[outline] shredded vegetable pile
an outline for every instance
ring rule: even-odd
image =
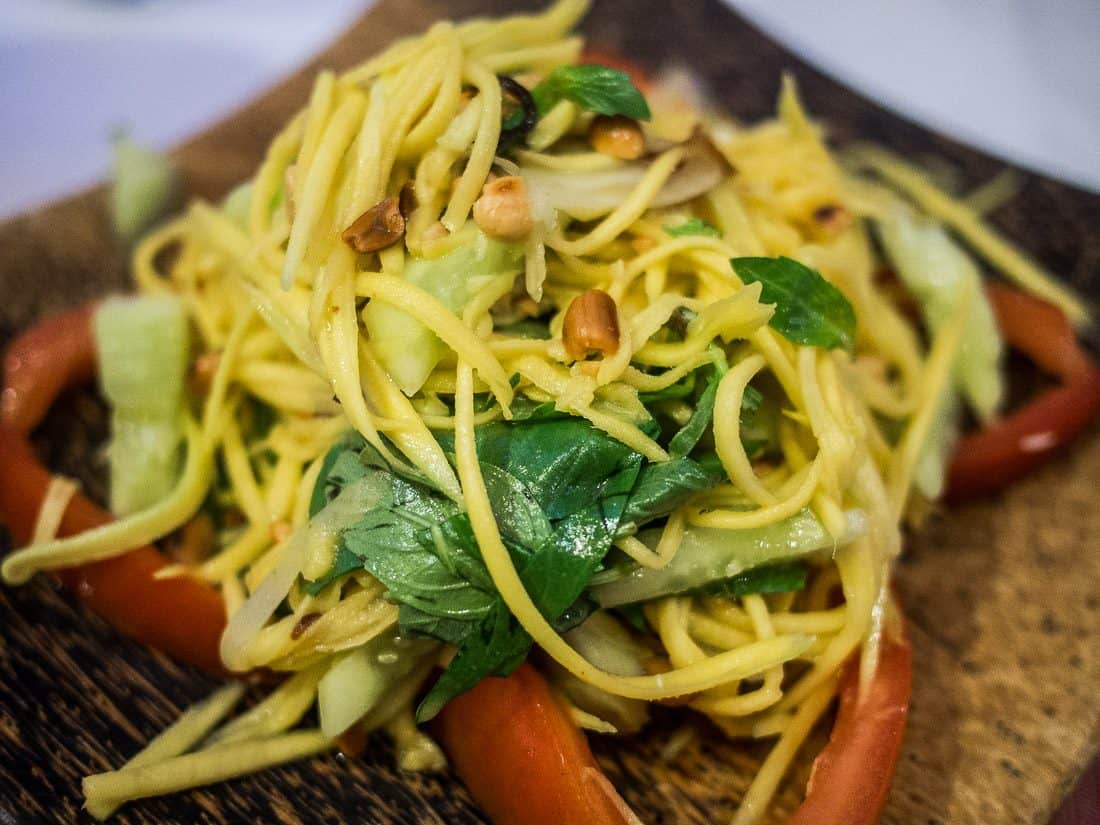
[[[45,536],[3,562],[7,581],[119,554],[170,536],[177,562],[157,575],[199,578],[219,588],[229,614],[219,653],[226,671],[265,669],[286,676],[257,705],[231,716],[243,689],[225,687],[120,769],[85,780],[88,810],[103,818],[126,801],[204,784],[332,748],[350,733],[386,729],[406,770],[443,769],[444,753],[422,726],[487,677],[508,675],[528,659],[547,677],[575,722],[601,734],[642,730],[656,701],[707,716],[729,736],[777,741],[733,822],[757,822],[798,748],[835,697],[843,664],[857,654],[865,681],[900,620],[887,584],[906,516],[917,517],[943,492],[946,467],[964,415],[989,421],[1003,399],[1002,344],[971,250],[1079,319],[1081,306],[903,163],[879,149],[853,147],[840,162],[784,78],[775,119],[745,126],[712,107],[706,89],[680,69],[644,79],[584,57],[582,38],[570,33],[585,10],[582,0],[562,0],[540,15],[439,24],[341,75],[321,72],[306,107],[274,138],[258,171],[220,204],[197,201],[137,245],[133,266],[140,297],[108,301],[95,318],[103,387],[112,407],[112,524],[70,538]],[[40,518],[55,525],[72,487],[55,485]]]

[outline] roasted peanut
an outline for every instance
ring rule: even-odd
[[[599,115],[593,121],[589,130],[589,143],[598,153],[625,160],[633,160],[642,156],[645,150],[645,139],[639,124],[633,119],[620,115],[611,116]]]
[[[473,216],[476,223],[486,234],[499,239],[509,241],[520,240],[531,231],[533,224],[526,184],[520,176],[505,176],[490,181],[483,187],[482,194],[473,206]]]
[[[371,207],[352,223],[341,235],[342,239],[357,252],[362,253],[374,252],[392,245],[403,237],[405,229],[405,219],[400,210],[399,197],[390,196]]]
[[[618,351],[620,344],[620,331],[616,305],[612,297],[602,290],[590,289],[574,299],[567,309],[563,322],[562,342],[567,354],[574,360],[583,360],[593,352],[603,356],[612,355]]]

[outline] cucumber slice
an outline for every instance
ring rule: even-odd
[[[762,527],[739,530],[698,527],[687,529],[676,555],[666,567],[659,569],[636,567],[622,577],[592,587],[589,592],[604,609],[689,591],[733,577],[751,568],[798,558],[848,543],[867,531],[866,518],[862,510],[847,510],[847,533],[840,542],[835,541],[812,511],[807,508],[785,520]],[[661,529],[640,532],[638,538],[650,548],[656,547]]]

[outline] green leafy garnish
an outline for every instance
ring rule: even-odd
[[[376,453],[360,442],[339,447],[326,461],[314,503],[324,503],[347,484],[367,477],[376,505],[340,537],[333,567],[322,579],[306,585],[313,592],[354,569],[366,569],[386,586],[390,598],[401,604],[399,619],[402,631],[431,635],[460,647],[451,665],[417,710],[421,719],[431,718],[448,700],[472,687],[485,675],[510,673],[523,659],[532,641],[507,610],[484,565],[467,515],[452,501],[425,484],[400,477],[384,467]],[[576,603],[609,549],[644,459],[634,451],[578,418],[533,419],[527,422],[480,426],[477,436],[483,475],[501,534],[529,593],[550,622],[570,624],[583,619],[585,607]],[[447,437],[440,436],[444,449],[452,449]]]
[[[708,237],[721,238],[721,232],[715,227],[700,218],[691,218],[679,226],[671,227],[665,227],[665,232],[669,235],[674,237],[687,236],[695,236],[699,235]]]
[[[715,400],[719,382],[727,370],[725,358],[719,351],[715,367],[700,368],[710,370],[710,374],[689,420],[672,438],[669,444],[669,452],[674,457],[686,456],[693,450],[712,423]]]
[[[767,565],[751,569],[718,583],[701,588],[699,592],[704,595],[737,598],[747,595],[791,592],[800,590],[805,587],[808,575],[808,566],[800,560],[786,563]]]
[[[544,115],[561,100],[568,99],[588,110],[605,115],[623,115],[638,120],[649,120],[652,115],[642,94],[633,83],[628,74],[623,71],[600,65],[579,65],[575,66],[562,66],[555,69],[531,91],[540,116]]]
[[[762,286],[761,302],[775,305],[775,312],[768,324],[794,343],[821,347],[827,349],[841,348],[850,351],[854,349],[856,321],[854,309],[842,293],[814,270],[790,258],[744,257],[730,260],[736,273],[745,284],[760,282]]]
[[[711,488],[726,476],[719,461],[698,461],[685,457],[679,457],[664,462],[644,464],[621,518],[619,531],[620,535],[631,534],[644,524],[671,512],[687,501],[695,493]]]

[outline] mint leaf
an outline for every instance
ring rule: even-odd
[[[605,115],[623,115],[638,120],[650,120],[651,113],[643,96],[633,83],[628,74],[623,71],[600,65],[559,66],[533,88],[531,93],[541,117],[561,100],[568,99],[588,110]]]
[[[850,351],[854,350],[856,322],[855,312],[843,294],[814,270],[790,258],[743,257],[730,260],[733,269],[745,284],[760,282],[763,287],[760,301],[776,306],[769,325],[794,343],[831,349],[840,348]]]
[[[665,227],[665,232],[669,235],[674,237],[699,235],[708,237],[721,238],[721,232],[715,227],[699,218],[691,218],[684,223],[674,227]]]

